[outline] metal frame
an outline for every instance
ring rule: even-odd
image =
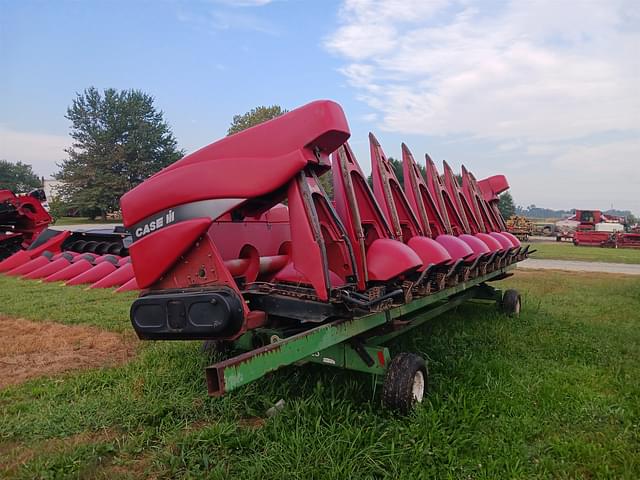
[[[246,352],[211,365],[205,369],[209,396],[221,396],[284,366],[302,362],[309,362],[369,373],[382,377],[391,359],[389,351],[383,344],[439,315],[469,300],[486,300],[500,303],[503,292],[490,286],[486,282],[499,280],[509,275],[514,266],[510,265],[405,304],[377,313],[351,319],[342,319],[321,325],[290,336],[277,329],[256,329],[248,332],[234,342],[233,347]],[[268,338],[269,344],[253,349],[254,340],[259,337]]]

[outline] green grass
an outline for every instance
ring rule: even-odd
[[[530,244],[534,248],[538,251],[532,255],[532,258],[541,259],[550,259],[571,260],[597,262],[605,262],[635,264],[640,264],[640,249],[620,249],[580,246],[575,246],[569,242],[556,242],[543,241]]]
[[[83,217],[61,217],[55,220],[55,225],[61,226],[66,225],[91,224],[121,224],[123,220],[115,220],[107,219],[109,220],[95,219],[91,219]]]
[[[88,289],[84,286],[72,287],[66,287],[61,283],[47,283],[0,275],[0,315],[37,320],[48,320],[66,324],[82,324],[96,326],[108,330],[119,332],[129,331],[131,326],[128,320],[129,316],[129,308],[133,299],[138,295],[134,292],[115,293],[113,289]]]
[[[172,478],[312,479],[317,478],[640,478],[640,278],[601,275],[521,271],[500,285],[519,288],[524,296],[523,314],[516,320],[499,315],[492,306],[467,304],[392,344],[393,351],[417,351],[429,359],[432,389],[427,401],[408,417],[394,416],[384,409],[369,377],[319,366],[288,367],[220,399],[207,399],[203,368],[207,363],[196,343],[147,343],[136,359],[122,367],[88,371],[37,380],[0,391],[0,466],[0,477],[21,478],[133,478],[141,476]],[[84,316],[60,288],[56,306],[50,299],[51,316],[97,324],[94,315]],[[101,309],[129,323],[117,296],[114,305],[103,299]],[[261,420],[266,409],[282,397],[287,404],[275,418]],[[19,316],[36,319],[50,318],[33,308]],[[34,289],[31,303],[45,304]],[[0,283],[0,292],[17,281]]]

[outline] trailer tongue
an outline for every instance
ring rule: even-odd
[[[253,128],[215,142],[169,166],[121,197],[124,224],[133,235],[129,251],[140,295],[131,308],[131,322],[140,339],[159,340],[199,339],[245,352],[206,368],[209,393],[217,397],[285,365],[304,361],[363,371],[384,377],[384,401],[389,407],[405,411],[422,398],[428,384],[426,364],[418,356],[406,353],[392,360],[385,342],[470,299],[495,301],[509,314],[519,314],[520,296],[514,290],[503,294],[486,283],[504,278],[516,263],[530,254],[506,229],[497,207],[497,195],[509,187],[503,175],[478,181],[464,168],[461,185],[446,164],[442,177],[427,156],[427,178],[423,178],[409,149],[403,145],[404,188],[400,185],[378,141],[370,135],[373,179],[372,191],[347,141],[351,133],[340,105],[329,101],[314,102]],[[333,200],[323,190],[319,177],[332,174]]]

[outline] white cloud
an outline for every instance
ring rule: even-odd
[[[20,161],[32,165],[35,172],[40,176],[49,177],[58,170],[55,164],[67,157],[64,150],[71,145],[71,138],[67,136],[39,133],[19,131],[13,130],[0,126],[0,159],[2,159],[14,162]]]
[[[259,16],[244,11],[232,10],[217,10],[211,12],[210,21],[212,27],[217,30],[228,30],[233,29],[251,31],[272,35],[276,35],[279,33],[275,26],[268,20]]]
[[[373,56],[392,52],[394,48],[402,43],[397,27],[401,23],[418,21],[433,14],[446,4],[446,0],[385,0],[381,1],[359,0],[346,0],[341,10],[340,14],[345,20],[341,28],[327,40],[327,47],[351,59],[357,60],[369,58]]]
[[[497,4],[467,0],[401,1],[365,0],[345,0],[340,15],[342,25],[325,39],[325,48],[346,60],[341,72],[363,101],[380,114],[379,128],[391,132],[443,136],[460,136],[495,141],[497,151],[535,155],[538,163],[556,172],[579,177],[602,169],[596,158],[612,158],[632,169],[640,154],[640,146],[634,141],[584,143],[583,139],[601,137],[608,132],[624,132],[627,136],[640,135],[640,21],[640,2],[619,0],[605,1],[578,0],[558,2],[554,0],[514,1]],[[591,158],[585,170],[576,167]],[[565,151],[558,150],[558,143],[564,144]],[[570,163],[573,169],[563,169]]]
[[[203,13],[182,9],[177,12],[177,19],[181,22],[189,24],[200,30],[212,31],[240,30],[257,32],[270,35],[279,35],[280,32],[273,22],[263,16],[254,13],[253,9],[239,8],[233,7],[257,7],[267,5],[274,0],[251,0],[243,1],[224,0],[215,2],[218,6],[215,8],[209,8]]]
[[[367,122],[369,123],[377,121],[378,117],[379,116],[375,113],[373,112],[371,113],[367,113],[360,116],[360,118],[363,122]]]

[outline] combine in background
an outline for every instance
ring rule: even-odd
[[[573,243],[577,246],[594,246],[614,248],[640,248],[640,233],[629,233],[625,232],[626,219],[623,217],[607,215],[598,210],[576,210],[575,215],[567,220],[578,222],[573,237]]]

